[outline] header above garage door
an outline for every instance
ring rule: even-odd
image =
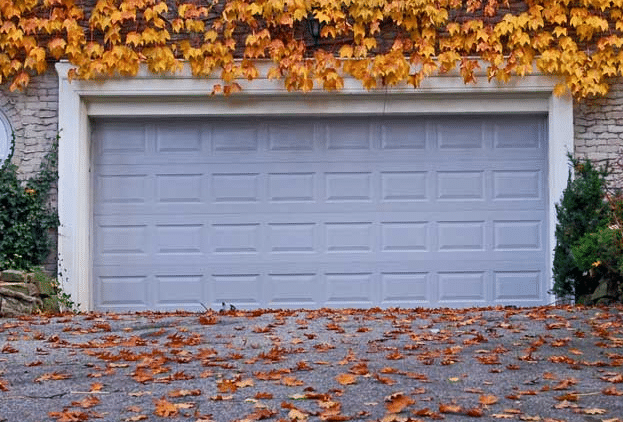
[[[145,72],[135,78],[101,81],[68,81],[67,74],[72,65],[61,63],[56,65],[59,75],[59,127],[61,131],[59,150],[59,214],[61,221],[59,244],[63,287],[84,310],[93,309],[93,248],[92,241],[93,191],[91,171],[94,155],[91,150],[90,119],[102,117],[217,116],[239,116],[266,115],[270,116],[301,115],[318,116],[375,115],[379,116],[465,114],[523,114],[546,113],[548,122],[547,173],[546,223],[549,235],[543,245],[552,252],[554,244],[555,206],[566,184],[568,168],[566,154],[573,151],[573,126],[572,101],[570,97],[554,97],[552,92],[557,80],[537,75],[514,79],[504,86],[486,82],[486,77],[476,85],[464,85],[459,76],[432,77],[420,89],[400,88],[366,91],[358,87],[357,81],[346,81],[345,89],[338,93],[313,92],[306,94],[285,92],[277,80],[257,80],[243,87],[243,93],[227,97],[210,97],[212,81],[194,78],[188,73],[167,77],[157,77]],[[546,278],[551,280],[551,265],[546,271]]]

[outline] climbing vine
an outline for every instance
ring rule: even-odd
[[[604,95],[608,90],[608,79],[623,74],[623,0],[413,0],[3,0],[0,4],[0,83],[8,84],[12,90],[26,88],[32,75],[44,72],[51,62],[63,59],[74,65],[69,77],[85,79],[136,75],[141,65],[158,74],[178,72],[186,62],[194,75],[200,77],[216,74],[223,82],[214,86],[214,91],[229,93],[242,89],[236,80],[260,78],[260,62],[269,62],[266,77],[281,79],[288,90],[308,91],[316,87],[331,91],[341,89],[347,75],[357,78],[366,89],[407,83],[417,88],[427,76],[457,70],[466,83],[475,83],[479,69],[491,80],[507,82],[512,75],[523,76],[537,71],[562,77],[554,92],[561,94],[568,90],[577,98]],[[320,36],[313,40],[307,27],[311,18],[320,24]]]

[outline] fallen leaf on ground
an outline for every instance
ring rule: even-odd
[[[170,402],[164,397],[161,398],[156,400],[154,400],[155,406],[154,414],[158,416],[165,417],[170,417],[177,416],[178,412],[178,408],[175,404]]]
[[[496,396],[492,395],[481,395],[479,398],[479,403],[483,404],[484,405],[490,405],[494,404],[498,402],[498,398]]]
[[[79,401],[75,401],[71,403],[73,407],[74,406],[81,407],[86,409],[94,406],[100,403],[100,399],[98,397],[94,396],[88,396]]]
[[[355,384],[357,381],[357,376],[347,373],[344,373],[340,374],[335,377],[336,381],[342,385],[346,385]]]
[[[411,397],[407,396],[402,392],[397,392],[385,398],[385,405],[389,413],[399,413],[403,411],[407,407],[416,402]]]

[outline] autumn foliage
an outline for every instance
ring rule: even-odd
[[[623,0],[530,0],[523,2],[487,0],[4,0],[0,4],[0,82],[8,84],[12,90],[24,88],[32,75],[44,72],[52,61],[65,59],[75,66],[70,77],[89,79],[100,77],[137,75],[141,63],[157,75],[179,71],[186,62],[196,77],[216,74],[224,83],[215,86],[215,91],[231,92],[241,89],[235,80],[259,78],[262,60],[270,64],[265,76],[282,79],[288,90],[308,91],[317,86],[330,91],[342,89],[346,75],[354,76],[367,89],[385,85],[409,84],[417,88],[428,75],[458,70],[466,83],[475,82],[475,72],[481,69],[489,80],[508,81],[512,75],[523,76],[537,71],[562,77],[556,93],[563,93],[567,88],[577,97],[604,95],[608,89],[608,78],[622,75],[623,51]],[[320,22],[320,38],[314,41],[307,28],[310,18]]]

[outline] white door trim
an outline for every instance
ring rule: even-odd
[[[89,131],[89,118],[107,116],[133,116],[270,115],[306,115],[374,114],[391,115],[414,114],[473,113],[547,113],[549,117],[548,140],[548,228],[549,232],[548,247],[553,260],[555,217],[555,207],[566,185],[568,170],[567,153],[573,151],[573,102],[569,96],[555,97],[552,92],[557,80],[550,76],[534,75],[513,79],[507,84],[488,83],[484,77],[477,85],[465,85],[459,76],[447,75],[428,78],[420,89],[402,87],[369,91],[359,87],[358,80],[347,79],[343,90],[338,93],[327,93],[320,90],[305,94],[286,92],[277,80],[258,79],[250,83],[241,83],[244,92],[227,97],[209,95],[216,80],[194,78],[188,71],[165,77],[144,72],[133,78],[121,78],[102,81],[69,81],[68,74],[71,64],[57,63],[56,67],[59,77],[59,127],[60,131],[59,158],[58,206],[61,225],[59,229],[59,270],[62,287],[83,310],[92,310],[92,193],[91,172],[92,160]],[[551,264],[547,276],[551,286]]]

